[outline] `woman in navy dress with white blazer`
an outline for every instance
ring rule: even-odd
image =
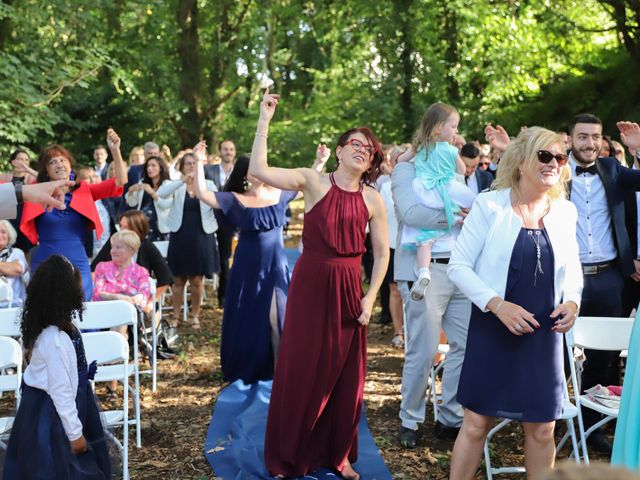
[[[218,272],[220,268],[217,245],[214,233],[218,228],[213,209],[196,197],[195,184],[195,174],[197,161],[193,154],[187,152],[178,162],[177,166],[182,175],[180,180],[163,183],[157,191],[160,198],[173,197],[173,203],[166,222],[170,235],[167,259],[174,276],[174,284],[172,288],[172,300],[174,316],[174,325],[177,325],[183,300],[184,285],[188,279],[191,290],[191,310],[190,315],[194,329],[199,328],[199,316],[201,300],[204,292],[204,278]],[[211,191],[217,190],[213,182],[206,180],[206,188]]]
[[[558,134],[542,128],[531,127],[521,133],[509,146],[501,160],[494,191],[479,194],[466,220],[452,254],[448,269],[449,277],[474,304],[470,320],[466,351],[458,389],[458,400],[465,409],[463,424],[454,447],[451,464],[451,479],[462,480],[475,478],[486,436],[496,417],[522,421],[525,435],[525,465],[529,479],[553,466],[555,457],[554,432],[555,420],[561,416],[563,400],[563,333],[571,328],[577,315],[582,291],[582,274],[576,237],[577,210],[566,198],[566,186],[570,173],[563,145]]]

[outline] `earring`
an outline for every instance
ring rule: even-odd
[[[245,178],[243,182],[243,187],[245,192],[249,190],[252,186],[251,182],[247,179]]]

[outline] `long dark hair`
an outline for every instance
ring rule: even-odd
[[[236,161],[232,171],[222,191],[229,192],[244,193],[248,188],[247,176],[250,159],[246,156],[239,156]]]
[[[71,336],[73,328],[72,319],[77,314],[82,321],[83,300],[82,281],[79,271],[64,257],[60,255],[52,255],[38,267],[26,289],[26,298],[23,305],[21,329],[24,347],[28,350],[32,349],[37,338],[44,329],[51,325],[54,325]]]
[[[361,182],[368,185],[373,185],[377,179],[381,174],[381,166],[384,160],[384,155],[382,151],[382,146],[377,138],[370,128],[366,127],[357,127],[344,132],[338,139],[337,145],[343,147],[346,145],[351,136],[357,133],[364,135],[367,139],[369,144],[373,146],[373,151],[371,155],[371,164],[369,169],[361,175]]]
[[[142,172],[142,182],[150,185],[155,188],[153,181],[148,175],[147,170],[148,163],[152,160],[156,161],[160,168],[160,172],[158,182],[158,187],[166,180],[170,179],[169,171],[168,167],[166,163],[161,157],[155,156],[151,156],[144,161]]]

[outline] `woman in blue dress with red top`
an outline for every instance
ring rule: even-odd
[[[564,378],[563,359],[563,334],[573,326],[581,299],[582,273],[576,238],[577,213],[574,205],[566,200],[566,185],[570,175],[562,141],[556,133],[539,127],[529,127],[511,143],[501,159],[494,191],[480,194],[472,207],[454,247],[448,269],[449,278],[473,302],[464,361],[459,382],[457,399],[465,409],[463,424],[453,449],[450,478],[454,480],[468,480],[475,478],[486,436],[496,417],[522,421],[525,437],[525,465],[529,479],[554,466],[555,457],[554,432],[555,421],[562,415]]]
[[[39,204],[25,202],[20,226],[21,230],[32,243],[40,243],[31,258],[31,271],[35,272],[41,263],[54,254],[64,255],[81,274],[85,299],[90,299],[93,289],[89,261],[84,248],[84,241],[87,231],[95,229],[98,237],[102,234],[103,228],[94,202],[105,198],[121,196],[127,180],[126,168],[120,152],[120,139],[113,129],[108,129],[107,142],[113,158],[116,177],[94,184],[79,181],[71,188],[66,187],[65,202],[67,208],[63,210],[54,209],[47,211]],[[75,159],[64,147],[55,144],[44,148],[38,159],[38,183],[53,180],[76,180],[74,171]]]

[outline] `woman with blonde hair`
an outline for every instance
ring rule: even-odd
[[[525,437],[525,465],[529,479],[555,464],[554,421],[561,417],[563,401],[563,334],[573,326],[579,307],[583,282],[576,237],[577,210],[566,198],[566,186],[570,173],[562,141],[554,132],[538,127],[532,127],[523,131],[508,147],[501,160],[494,190],[478,196],[465,222],[452,254],[448,270],[449,278],[473,303],[465,356],[459,383],[457,399],[465,409],[463,424],[453,449],[450,478],[457,480],[473,479],[479,465],[484,441],[495,417],[522,421]]]

